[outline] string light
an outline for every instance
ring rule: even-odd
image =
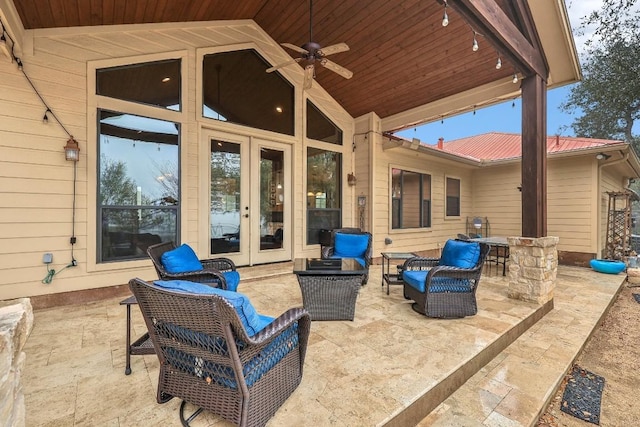
[[[513,74],[512,83],[516,84],[518,81],[518,77],[516,73]]]
[[[447,1],[445,0],[444,3],[444,13],[442,21],[442,26],[444,27],[448,26],[449,22],[447,11]]]
[[[23,69],[23,61],[15,54],[15,41],[7,31],[3,21],[0,19],[0,46],[4,48],[2,50],[8,53],[12,62],[16,63],[18,69],[23,75],[45,108],[46,109],[42,119],[44,123],[48,123],[50,118],[53,118],[60,126],[70,139],[73,139],[73,136],[61,122],[48,105],[29,77]]]
[[[498,56],[497,61],[495,67],[497,70],[501,69],[502,65],[502,62],[500,56]]]
[[[479,47],[477,39],[477,34],[474,30],[473,35],[473,40],[472,49],[474,52],[478,51]]]

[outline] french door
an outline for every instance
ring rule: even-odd
[[[228,257],[238,265],[248,265],[291,260],[291,150],[289,145],[230,134],[207,131],[205,137],[210,150],[209,167],[209,235],[211,255]]]

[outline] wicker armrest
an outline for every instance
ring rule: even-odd
[[[413,270],[430,269],[437,266],[439,262],[439,258],[434,258],[414,257],[406,260],[403,266],[403,270]]]
[[[302,336],[308,335],[311,321],[309,313],[301,307],[296,307],[289,309],[276,318],[276,319],[259,332],[252,337],[245,337],[248,343],[259,345],[271,340],[293,324],[299,322],[300,334]]]
[[[236,267],[232,260],[225,258],[214,258],[212,259],[206,259],[200,260],[205,270],[210,269],[218,270],[223,271],[235,271]]]
[[[331,258],[329,257],[333,256],[334,251],[334,247],[330,246],[325,246],[321,248],[321,258],[324,259]]]
[[[205,269],[203,270],[180,273],[166,273],[166,279],[171,280],[186,280],[195,282],[199,282],[205,284],[217,284],[219,281],[220,288],[225,290],[227,289],[227,285],[225,277],[219,271],[215,270],[209,270]]]

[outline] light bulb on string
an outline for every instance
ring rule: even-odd
[[[497,70],[501,69],[502,65],[502,62],[500,56],[498,56],[497,61],[495,67]]]
[[[444,2],[444,13],[442,21],[442,26],[444,27],[448,26],[449,22],[447,11],[447,4],[446,0]]]
[[[513,74],[512,82],[515,84],[518,82],[518,77],[516,73]]]
[[[479,47],[476,35],[477,34],[474,30],[473,42],[472,46],[472,50],[475,52],[478,51]]]

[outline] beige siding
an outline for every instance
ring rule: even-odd
[[[560,237],[558,249],[564,251],[590,253],[595,252],[597,246],[596,235],[598,216],[595,200],[596,170],[593,166],[592,156],[575,157],[548,160],[547,174],[547,235]],[[485,167],[475,171],[473,181],[473,198],[474,214],[488,218],[491,228],[491,234],[497,236],[521,235],[521,193],[517,187],[521,185],[521,167],[519,163],[500,166]]]
[[[548,195],[547,199],[548,211],[547,225],[548,229],[548,235],[560,237],[558,250],[587,253],[594,252],[596,243],[595,231],[597,222],[597,212],[594,205],[594,179],[591,156],[550,160],[548,164]]]
[[[521,193],[518,188],[521,184],[520,163],[476,169],[473,173],[472,186],[473,216],[486,217],[489,224],[489,235],[494,236],[517,236],[521,234]]]
[[[251,21],[223,22],[78,28],[26,31],[22,56],[25,72],[59,119],[80,144],[81,157],[77,165],[76,216],[74,256],[79,262],[78,267],[60,270],[71,261],[70,238],[72,231],[73,164],[64,160],[63,148],[68,137],[51,116],[48,125],[41,122],[45,108],[14,64],[0,60],[0,211],[0,299],[29,296],[124,284],[132,277],[155,278],[155,273],[148,260],[103,264],[95,263],[95,189],[96,183],[95,130],[94,68],[138,62],[164,57],[182,57],[186,67],[184,88],[186,95],[183,113],[164,112],[168,119],[182,122],[182,240],[191,244],[202,254],[208,246],[208,223],[203,222],[201,212],[208,209],[206,196],[207,169],[201,166],[201,127],[239,133],[292,145],[294,191],[292,208],[294,233],[292,256],[318,256],[318,246],[305,247],[303,231],[305,210],[303,168],[305,161],[302,110],[307,96],[344,131],[344,147],[333,146],[334,150],[343,151],[345,175],[352,170],[353,119],[318,85],[301,95],[302,71],[300,67],[287,67],[281,72],[296,85],[296,137],[281,136],[199,118],[197,111],[197,60],[200,49],[228,50],[253,47],[274,64],[288,60],[290,56]],[[354,188],[348,188],[344,181],[344,222],[354,223]],[[44,252],[53,252],[54,258],[51,267],[60,272],[49,285],[40,283],[48,271],[41,260]],[[140,114],[153,107],[138,106]],[[366,184],[366,169],[359,178]]]
[[[383,150],[381,143],[375,147],[374,192],[375,227],[374,232],[374,246],[376,250],[375,256],[379,256],[380,251],[417,251],[439,249],[448,238],[455,238],[457,234],[465,232],[465,221],[472,211],[472,198],[471,194],[472,174],[470,167],[461,164],[440,159],[406,148],[394,148]],[[431,175],[431,190],[432,224],[431,228],[391,229],[391,198],[390,189],[392,168],[396,168]],[[445,218],[445,183],[446,177],[461,179],[461,216],[456,218]],[[388,237],[392,240],[392,244],[385,244],[384,240]]]

